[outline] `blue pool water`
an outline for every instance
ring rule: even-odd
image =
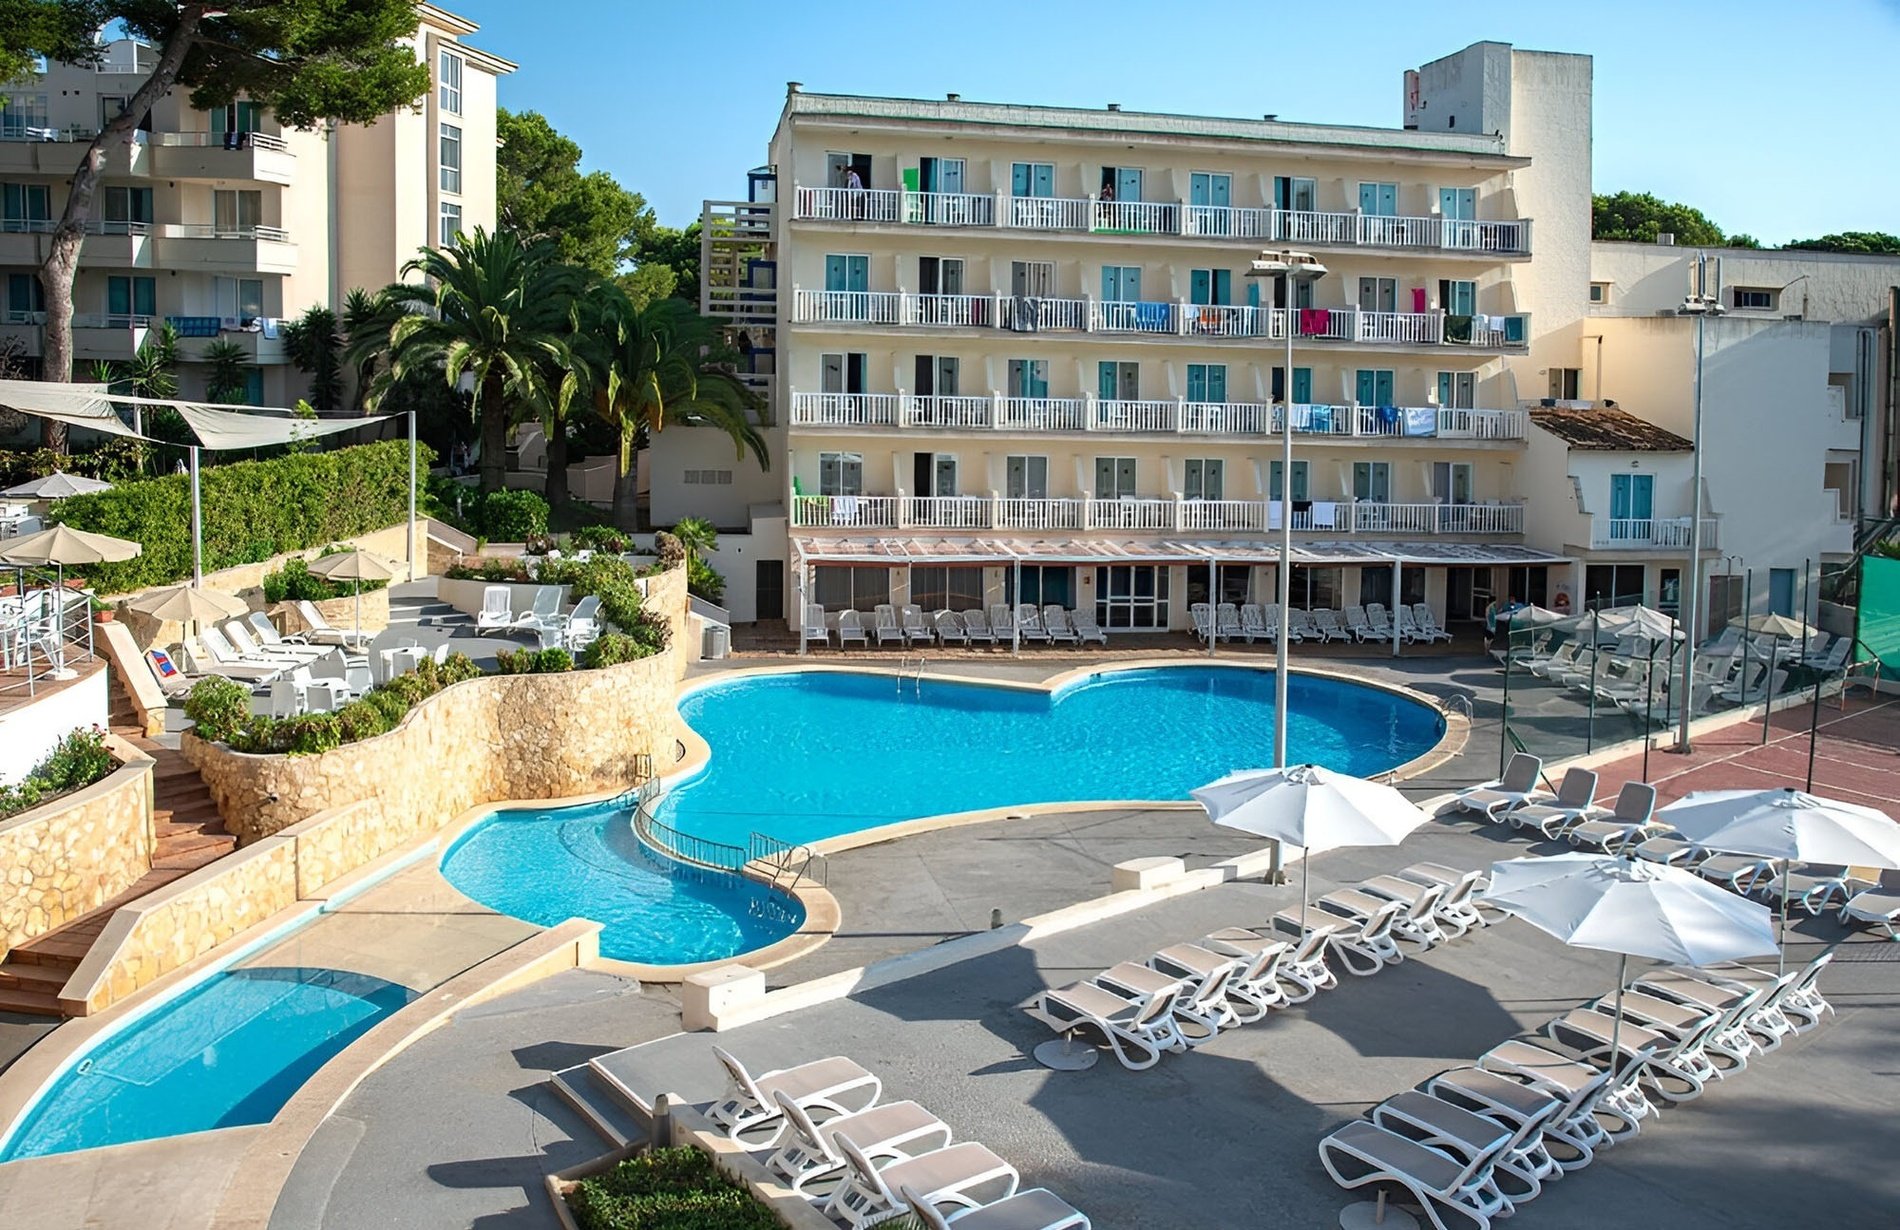
[[[748,879],[692,869],[652,855],[633,834],[628,808],[610,802],[569,808],[501,811],[472,828],[443,856],[442,873],[460,892],[494,909],[546,927],[577,916],[601,923],[600,947],[603,955],[631,961],[677,964],[721,959],[775,942],[803,924],[803,910],[794,899]]]
[[[1053,693],[925,679],[920,695],[887,676],[809,671],[743,678],[701,687],[681,700],[682,716],[712,747],[705,771],[667,795],[659,816],[673,826],[700,836],[740,844],[754,830],[791,842],[809,842],[896,821],[1015,804],[1101,800],[1174,800],[1228,771],[1272,765],[1274,675],[1263,670],[1209,666],[1111,671],[1078,679]],[[1442,718],[1427,706],[1390,692],[1342,680],[1296,675],[1289,680],[1289,758],[1361,776],[1383,772],[1427,752],[1443,734]]]
[[[268,1121],[316,1070],[373,1026],[414,998],[408,988],[363,975],[328,969],[252,967],[218,973],[99,1043],[50,1087],[0,1152],[2,1161]]]

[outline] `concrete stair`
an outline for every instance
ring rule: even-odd
[[[576,1111],[597,1135],[614,1150],[648,1139],[651,1110],[627,1096],[615,1082],[604,1078],[591,1062],[554,1072],[548,1082],[558,1095]]]

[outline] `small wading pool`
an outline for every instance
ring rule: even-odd
[[[415,998],[411,989],[368,976],[330,969],[254,966],[217,973],[94,1044],[47,1088],[0,1150],[0,1162],[211,1129],[268,1122],[311,1075],[365,1032]]]
[[[905,820],[1010,805],[1108,800],[1174,800],[1230,770],[1271,765],[1275,676],[1249,667],[1194,666],[1104,671],[1074,680],[1053,692],[927,679],[919,686],[884,674],[809,671],[750,676],[704,684],[682,697],[680,713],[711,745],[710,764],[660,799],[657,819],[695,836],[745,848],[754,831],[790,843],[807,843]],[[801,912],[789,898],[737,877],[688,871],[648,853],[632,833],[629,812],[605,805],[536,812],[502,812],[472,828],[444,857],[442,872],[462,892],[490,907],[545,926],[576,915],[604,923],[600,950],[610,957],[654,963],[718,960],[770,943],[797,929]],[[1346,680],[1298,675],[1289,679],[1289,757],[1361,776],[1384,772],[1427,753],[1443,735],[1444,722],[1434,709],[1396,693]]]

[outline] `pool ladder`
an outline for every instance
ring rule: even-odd
[[[921,697],[921,685],[928,659],[921,655],[915,657],[914,664],[910,655],[906,654],[900,660],[896,683],[897,692],[901,695],[905,688],[905,683],[910,682],[915,695]]]
[[[1447,713],[1459,713],[1468,720],[1474,720],[1474,713],[1470,696],[1462,692],[1451,694],[1441,700],[1440,705],[1441,710]]]

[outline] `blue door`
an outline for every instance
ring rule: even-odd
[[[1047,198],[1053,196],[1053,163],[1018,163],[1012,165],[1012,195],[1018,197],[1036,197]]]
[[[1132,303],[1140,300],[1140,267],[1104,266],[1102,270],[1102,297],[1105,302],[1119,302]]]
[[[1440,188],[1440,212],[1445,219],[1467,221],[1475,219],[1475,190],[1470,188]]]
[[[1187,401],[1194,402],[1224,403],[1226,399],[1225,388],[1226,366],[1222,364],[1188,364],[1187,369]]]
[[[1775,614],[1790,617],[1794,615],[1795,573],[1793,569],[1776,568],[1769,570],[1769,604],[1771,612]]]
[[[1611,506],[1612,538],[1648,538],[1653,510],[1653,476],[1636,474],[1612,475]]]
[[[1393,183],[1376,183],[1362,182],[1359,186],[1359,207],[1362,214],[1369,216],[1395,216],[1397,184]]]
[[[1230,204],[1231,175],[1197,172],[1190,176],[1190,204],[1194,206],[1224,208]]]
[[[1138,202],[1142,200],[1142,170],[1138,168],[1117,168],[1115,176],[1115,199],[1119,202]]]
[[[1363,406],[1390,406],[1396,404],[1393,397],[1394,373],[1391,369],[1359,369],[1356,373],[1356,402]]]
[[[1199,305],[1213,305],[1226,306],[1230,304],[1231,281],[1231,271],[1223,269],[1216,270],[1196,269],[1190,272],[1190,302]]]
[[[868,257],[861,255],[845,255],[831,254],[826,256],[826,291],[831,292],[862,292],[868,290]]]

